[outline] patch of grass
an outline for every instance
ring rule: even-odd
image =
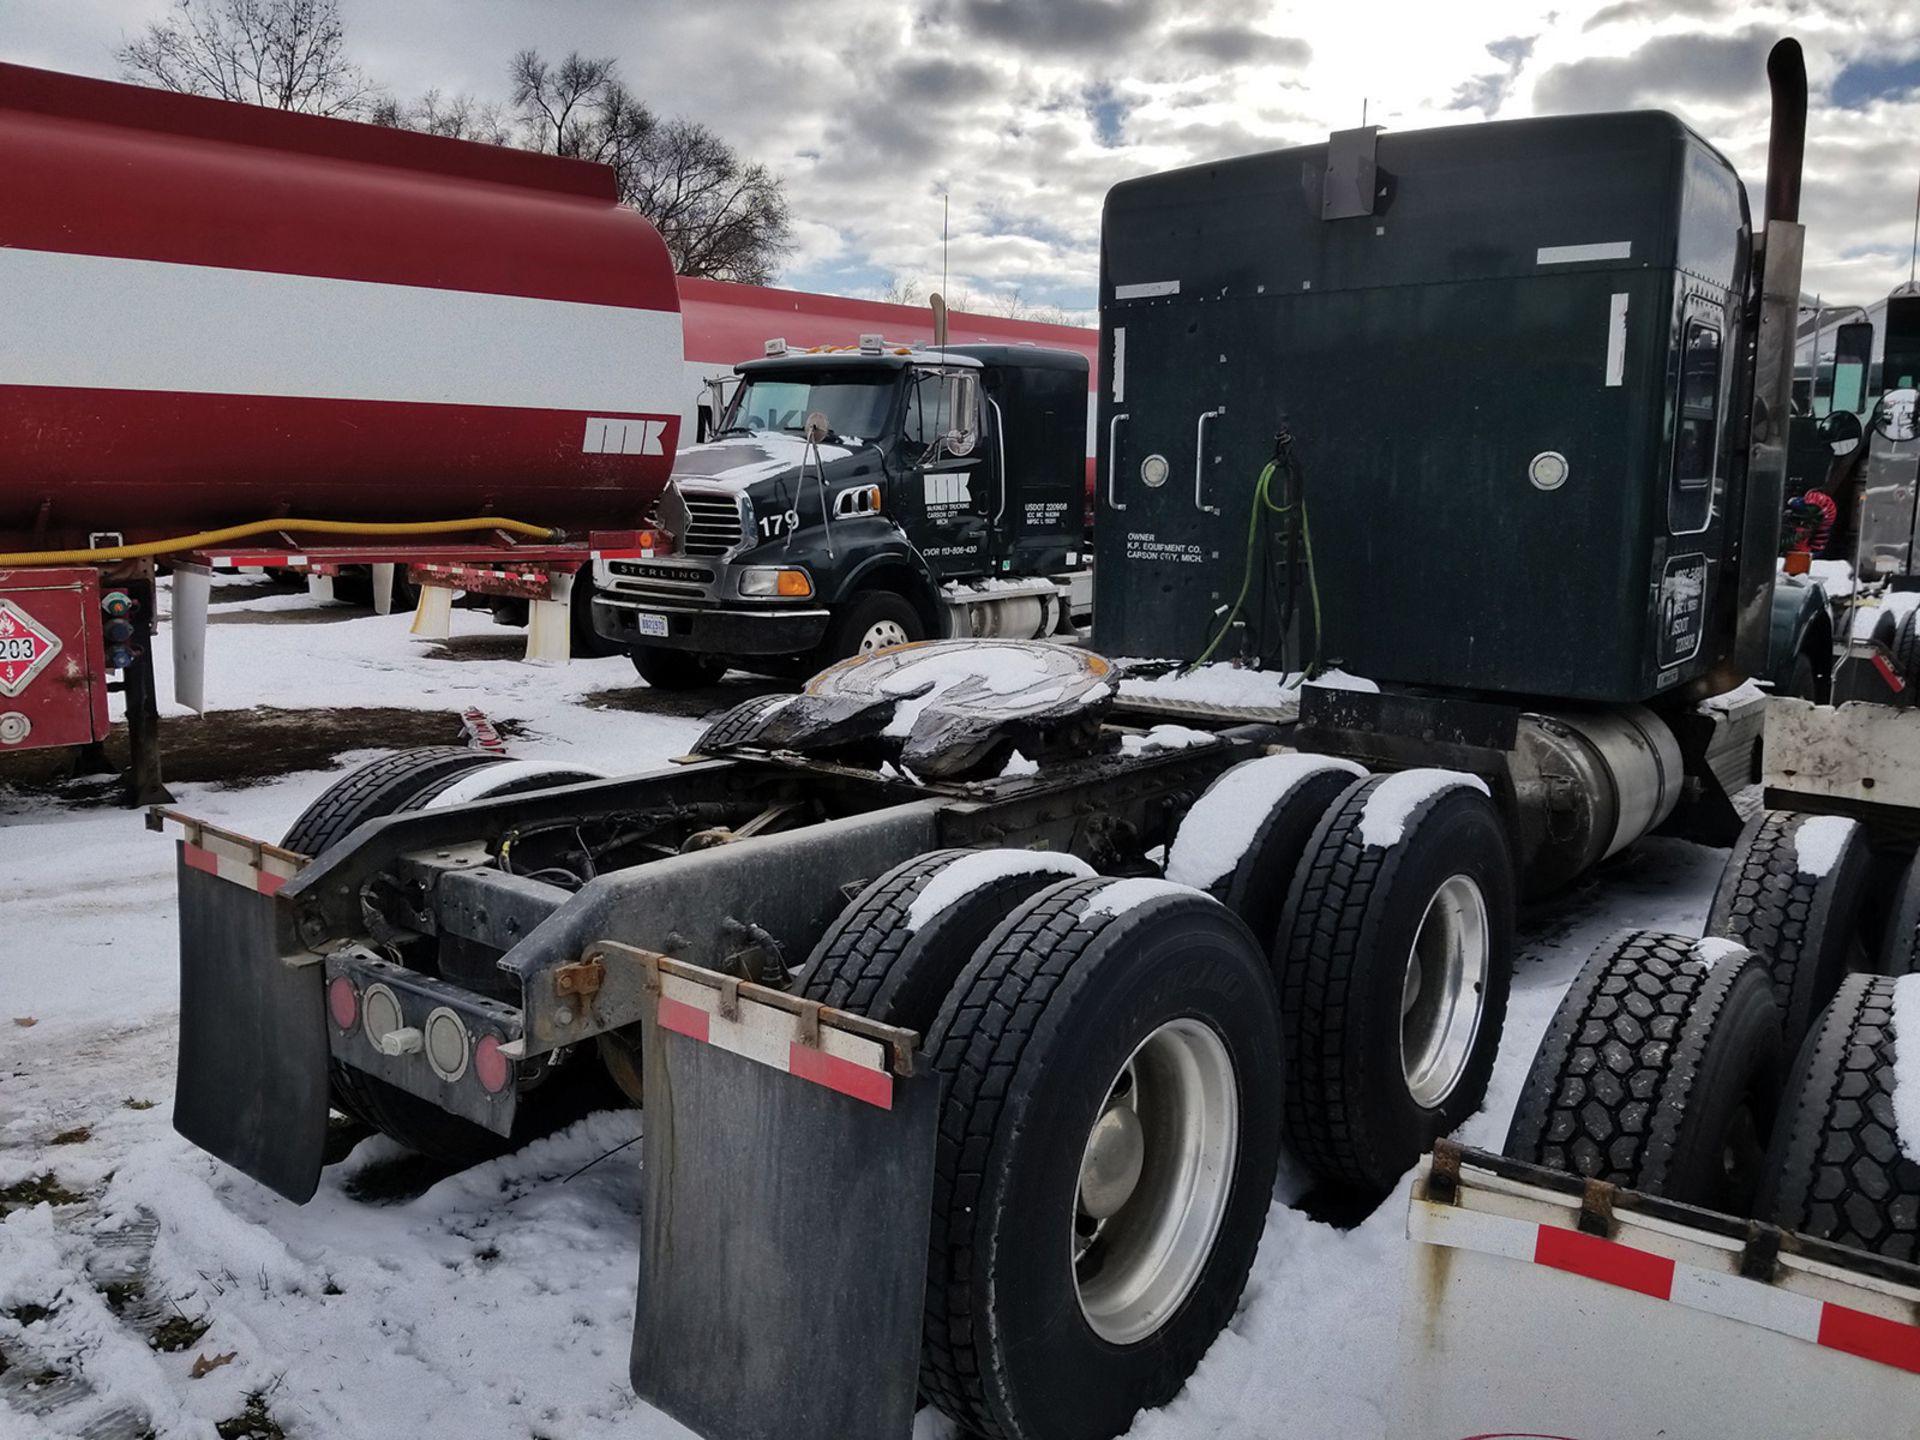
[[[150,1343],[154,1349],[167,1352],[183,1351],[198,1343],[210,1327],[210,1320],[203,1318],[198,1319],[176,1314],[160,1324],[151,1334]]]
[[[214,1429],[221,1440],[285,1440],[285,1433],[268,1411],[264,1394],[256,1391],[248,1396],[244,1409],[239,1415],[217,1423]]]
[[[483,1265],[493,1263],[499,1260],[501,1253],[496,1245],[489,1244],[475,1253],[474,1259]]]
[[[23,1326],[31,1325],[55,1314],[54,1310],[50,1307],[27,1303],[14,1308],[7,1312],[9,1316]]]
[[[92,1138],[90,1127],[80,1126],[56,1134],[49,1140],[48,1144],[58,1146],[84,1144]]]
[[[136,1279],[108,1283],[102,1287],[102,1291],[111,1309],[117,1314],[124,1314],[129,1308],[145,1297],[145,1287],[142,1281]]]
[[[51,1170],[0,1188],[0,1218],[17,1209],[27,1208],[42,1203],[63,1205],[79,1203],[86,1198],[84,1194],[69,1189],[62,1185]]]
[[[133,1111],[145,1111],[154,1108],[156,1103],[151,1100],[128,1097],[123,1102],[124,1107]]]
[[[330,1275],[322,1287],[322,1294],[328,1296],[341,1295],[345,1292]]]

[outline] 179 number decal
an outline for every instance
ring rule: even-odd
[[[797,510],[789,510],[758,517],[757,526],[763,539],[774,538],[797,528]]]

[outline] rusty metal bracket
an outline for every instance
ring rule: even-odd
[[[604,983],[606,972],[605,960],[595,951],[589,950],[581,961],[556,967],[552,973],[554,990],[557,995],[574,995],[584,998],[597,994]]]
[[[820,1049],[821,1015],[825,1007],[819,1002],[811,1000],[802,1000],[799,1012],[799,1043],[809,1049]]]
[[[1426,1184],[1426,1200],[1438,1204],[1456,1204],[1458,1199],[1462,1150],[1457,1142],[1445,1138],[1435,1141]]]
[[[1778,1228],[1758,1221],[1748,1221],[1747,1238],[1741,1253],[1739,1274],[1744,1278],[1770,1284],[1776,1277],[1782,1234]]]
[[[1611,1239],[1615,1231],[1615,1202],[1616,1188],[1612,1183],[1594,1178],[1587,1178],[1583,1187],[1578,1229],[1583,1233],[1603,1238]]]
[[[190,844],[203,845],[209,835],[245,851],[257,866],[263,857],[271,856],[297,869],[307,865],[312,857],[203,820],[170,807],[155,805],[147,808],[144,824],[148,830],[161,834],[169,821],[180,825],[185,833],[184,837]]]

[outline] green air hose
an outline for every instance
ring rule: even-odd
[[[1309,677],[1319,672],[1320,663],[1321,609],[1306,502],[1303,494],[1297,502],[1277,506],[1271,499],[1271,481],[1281,459],[1277,457],[1265,465],[1256,482],[1249,518],[1246,553],[1241,587],[1220,628],[1200,656],[1186,668],[1188,674],[1208,663],[1241,614],[1250,591],[1255,571],[1260,521],[1263,515],[1288,516],[1298,507],[1300,529],[1313,608],[1314,641],[1311,661],[1303,673]]]

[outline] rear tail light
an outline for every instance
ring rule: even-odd
[[[449,1083],[457,1081],[466,1073],[469,1060],[469,1038],[464,1024],[451,1008],[438,1007],[428,1015],[424,1027],[424,1050],[430,1066],[440,1079]]]
[[[497,1094],[505,1089],[511,1079],[511,1062],[501,1052],[501,1043],[497,1036],[487,1035],[482,1037],[474,1047],[472,1057],[473,1070],[482,1087],[490,1094]]]
[[[328,985],[328,1007],[334,1023],[342,1030],[350,1030],[355,1024],[358,1017],[359,1001],[358,996],[350,980],[344,976],[337,976]]]

